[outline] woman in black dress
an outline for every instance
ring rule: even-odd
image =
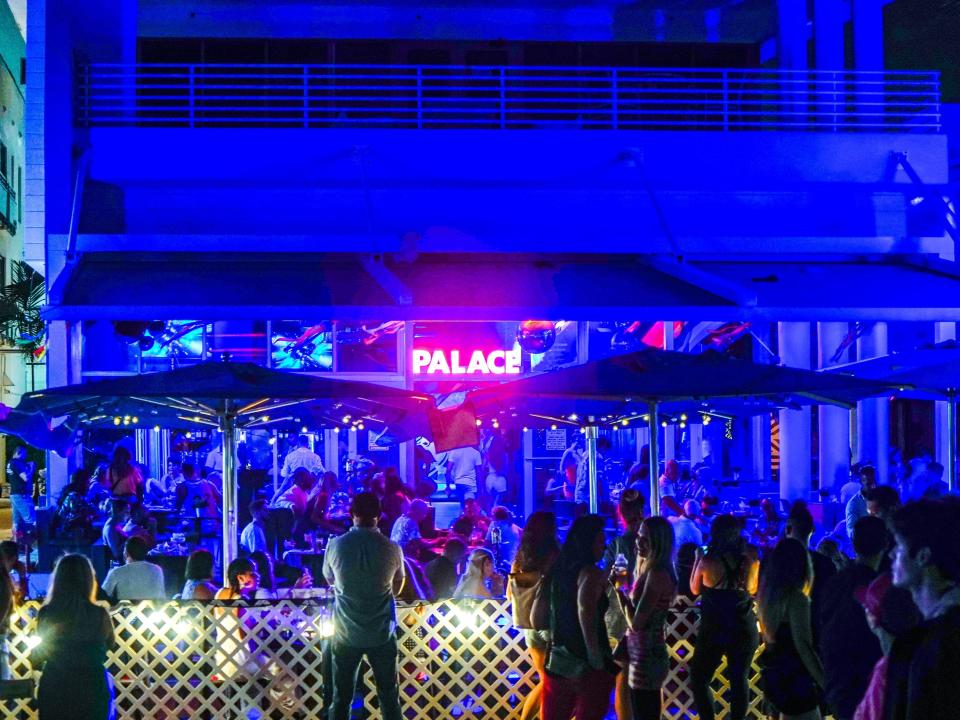
[[[113,625],[106,607],[95,602],[97,587],[93,568],[89,560],[82,555],[66,555],[57,560],[48,595],[38,614],[37,627],[40,643],[34,651],[33,658],[43,664],[38,691],[39,720],[56,720],[68,716],[73,720],[108,720],[113,704],[113,693],[105,667],[107,651],[114,645]]]
[[[759,662],[761,666],[761,684],[766,700],[779,712],[780,720],[820,720],[821,716],[819,709],[824,682],[822,666],[814,647],[811,625],[810,594],[814,575],[809,553],[802,543],[792,537],[780,540],[768,558],[761,578],[758,604],[765,648]]]

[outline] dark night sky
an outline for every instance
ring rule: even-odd
[[[897,0],[885,8],[885,38],[887,67],[891,69],[932,69],[941,71],[943,102],[960,102],[960,0]]]

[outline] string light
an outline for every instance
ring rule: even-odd
[[[628,419],[624,418],[626,419],[621,420],[621,424],[623,427],[627,427],[629,424],[629,419]]]
[[[121,418],[119,417],[114,417],[113,422],[113,423],[115,426],[119,426],[121,423]]]
[[[334,427],[333,430],[334,433],[338,433],[340,432],[340,428],[338,427]]]
[[[571,421],[577,421],[578,419],[578,415],[574,413],[572,414],[570,414],[568,418]]]
[[[666,428],[668,427],[668,422],[665,420],[661,422],[661,427]]]
[[[529,428],[527,427],[523,427],[522,430],[525,433],[529,431]]]
[[[683,412],[680,416],[680,420],[682,421],[686,421],[688,419],[686,414],[684,413]]]
[[[557,425],[555,424],[551,424],[550,429],[554,431],[557,430]]]

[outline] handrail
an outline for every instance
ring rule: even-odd
[[[941,132],[939,73],[931,71],[890,71],[646,68],[620,67],[257,64],[189,63],[91,63],[78,66],[76,123],[81,126],[225,127],[296,127],[307,128],[374,127],[406,129],[466,128],[508,130],[561,128],[604,129],[696,129],[729,131],[773,129],[862,132]]]

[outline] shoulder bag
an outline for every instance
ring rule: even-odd
[[[579,678],[590,669],[587,661],[577,656],[564,646],[556,643],[557,631],[556,604],[556,584],[551,576],[548,581],[549,587],[549,611],[551,638],[545,668],[550,674],[570,679]]]
[[[535,621],[533,613],[533,607],[544,586],[544,575],[536,570],[523,572],[510,573],[508,583],[508,593],[511,599],[513,624],[515,628],[526,629],[544,630],[548,627],[538,627]]]

